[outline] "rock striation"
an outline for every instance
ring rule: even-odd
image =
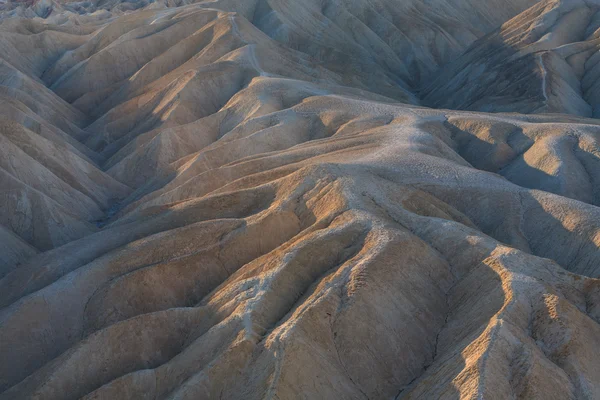
[[[130,2],[44,2],[2,4],[0,23],[0,360],[0,399],[563,399],[600,399],[600,162],[600,128],[596,84],[600,4],[593,0],[431,0],[250,0]]]

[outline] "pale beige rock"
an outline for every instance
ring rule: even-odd
[[[0,399],[506,399],[600,399],[600,191],[600,124],[596,118],[595,90],[600,3],[591,0],[533,1],[294,0],[115,2],[42,1],[30,4],[5,3],[0,10],[0,365]]]

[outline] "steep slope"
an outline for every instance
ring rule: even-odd
[[[566,273],[563,269],[598,277],[599,213],[595,207],[553,195],[520,188],[497,176],[473,169],[440,140],[421,127],[440,117],[424,116],[397,107],[337,99],[318,98],[311,101],[312,112],[339,110],[358,112],[336,122],[342,127],[330,138],[312,143],[312,161],[285,165],[308,150],[300,146],[290,154],[279,155],[285,166],[274,168],[268,158],[256,163],[259,170],[241,169],[252,175],[227,183],[210,194],[151,209],[134,218],[123,218],[98,233],[46,254],[2,280],[5,305],[19,299],[3,311],[2,338],[11,338],[23,367],[4,371],[8,386],[34,373],[5,393],[5,397],[67,398],[81,396],[101,386],[92,398],[135,396],[192,397],[262,398],[272,392],[284,398],[305,397],[388,397],[401,390],[408,396],[423,390],[420,383],[403,389],[426,369],[446,359],[436,383],[466,375],[465,387],[454,383],[454,390],[470,391],[471,382],[493,377],[510,386],[510,374],[523,374],[523,386],[544,399],[550,393],[576,397],[578,389],[595,394],[593,367],[582,370],[553,365],[554,353],[571,339],[566,330],[558,336],[549,333],[557,323],[548,313],[549,307],[567,307],[557,318],[582,319],[588,326],[577,342],[593,354],[596,323],[586,315],[595,309],[596,280]],[[578,347],[569,346],[561,358],[592,361],[579,353]],[[535,384],[535,379],[558,381],[560,391]],[[517,347],[495,350],[499,334]],[[513,370],[513,353],[523,357],[524,371]],[[509,368],[502,378],[484,371]],[[380,117],[396,110],[396,123]],[[534,331],[527,330],[530,318],[537,320]],[[584,388],[574,387],[570,382],[583,379]],[[370,105],[375,114],[359,113]],[[444,388],[425,383],[429,391]],[[511,245],[503,245],[481,231]],[[303,387],[309,381],[314,393]],[[84,359],[88,369],[79,369]]]
[[[535,1],[329,1],[224,1],[195,3],[53,3],[40,18],[12,18],[15,13],[28,16],[34,6],[9,7],[1,24],[0,115],[0,359],[9,361],[0,363],[0,399],[275,399],[377,399],[484,398],[563,399],[600,397],[600,361],[595,356],[600,342],[600,122],[583,116],[504,114],[424,108],[421,103],[454,108],[499,110],[521,97],[511,92],[504,98],[495,94],[493,64],[474,66],[494,41],[505,41],[496,62],[519,73],[533,57],[546,62],[593,27],[595,5],[581,1],[541,2],[508,22]],[[457,82],[461,67],[483,71],[476,82],[489,86],[489,95]],[[548,100],[529,101],[527,112],[553,111]],[[556,100],[585,116],[567,92],[555,93]],[[463,94],[472,104],[456,102]]]
[[[600,2],[589,0],[544,0],[506,23],[496,31],[479,40],[462,55],[445,67],[423,86],[421,94],[424,104],[435,107],[501,112],[544,113],[564,113],[597,118],[600,94],[595,83],[598,75],[598,57],[594,55],[598,52],[600,20]]]

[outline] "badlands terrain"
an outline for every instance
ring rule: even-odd
[[[179,0],[139,1],[91,0],[79,2],[43,0],[0,3],[0,399],[279,399],[600,399],[600,119],[600,32],[600,0]]]

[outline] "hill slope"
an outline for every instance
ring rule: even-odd
[[[224,1],[195,3],[61,2],[6,5],[0,25],[0,205],[0,359],[12,361],[0,363],[0,399],[138,399],[266,399],[595,398],[600,397],[600,362],[596,356],[600,334],[600,125],[594,117],[594,50],[597,7],[592,1],[356,1]]]

